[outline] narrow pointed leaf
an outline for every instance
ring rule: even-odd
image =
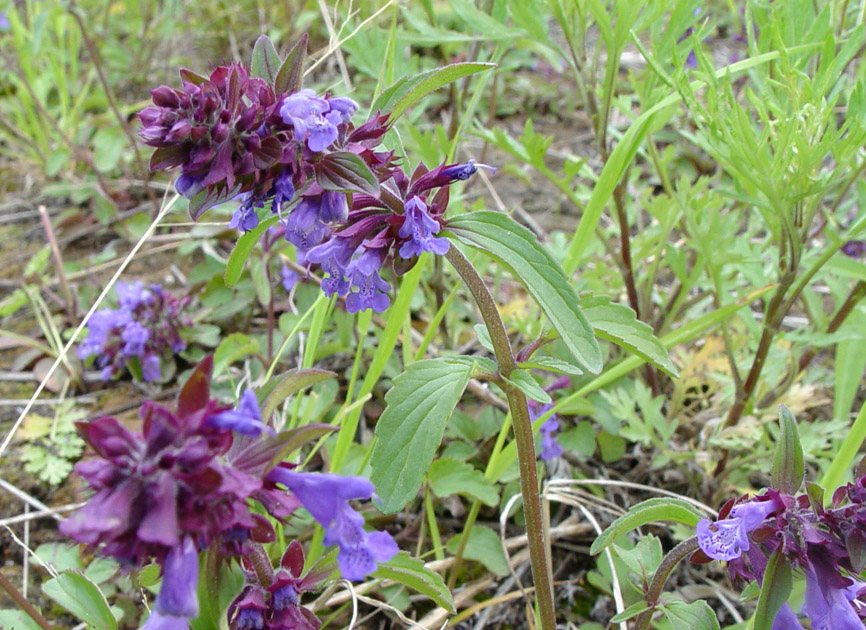
[[[453,64],[425,72],[409,77],[402,77],[382,92],[371,107],[371,113],[378,111],[390,113],[389,124],[393,124],[405,111],[430,93],[460,78],[476,73],[488,70],[496,66],[491,63],[467,62]]]
[[[309,369],[299,370],[295,369],[287,372],[281,376],[273,379],[265,386],[265,395],[262,410],[262,416],[266,421],[279,405],[290,396],[305,388],[309,387],[316,383],[332,378],[336,378],[337,374],[330,371],[318,369]],[[261,390],[256,394],[262,394]]]
[[[496,212],[482,211],[462,215],[450,220],[447,227],[462,242],[481,249],[507,267],[521,282],[546,315],[578,362],[591,373],[598,374],[603,366],[601,353],[597,344],[594,331],[579,305],[580,301],[571,283],[559,265],[530,231],[518,224],[506,215]]]
[[[589,552],[594,555],[599,553],[621,536],[637,528],[652,522],[665,521],[682,523],[690,527],[696,526],[703,516],[699,510],[690,504],[682,500],[674,498],[654,498],[642,502],[630,508],[628,512],[611,523],[593,543]]]
[[[252,55],[251,72],[253,76],[263,79],[270,85],[274,85],[282,62],[278,54],[272,41],[265,35],[261,35],[255,42]]]
[[[399,583],[426,596],[452,614],[456,613],[455,605],[451,594],[440,575],[432,570],[427,568],[422,561],[411,557],[405,552],[401,552],[386,563],[380,563],[378,569],[371,575]]]
[[[787,601],[792,589],[792,575],[791,568],[786,559],[780,555],[777,549],[771,556],[765,571],[757,606],[754,617],[754,630],[772,630],[777,613]]]
[[[224,278],[225,282],[228,287],[232,287],[239,279],[243,271],[244,266],[249,256],[261,237],[267,229],[279,221],[279,216],[271,216],[264,220],[260,221],[257,227],[241,236],[238,241],[229,257],[226,267]]]
[[[787,407],[780,405],[778,410],[780,425],[779,441],[777,445],[771,479],[773,488],[784,494],[793,495],[797,493],[802,485],[805,475],[804,458],[796,421],[793,415]]]
[[[379,186],[376,176],[359,156],[350,152],[333,152],[321,159],[314,167],[317,183],[326,190],[349,193],[359,192],[374,196],[379,195]]]
[[[207,209],[226,202],[235,197],[240,191],[240,185],[230,189],[224,187],[208,187],[196,194],[188,203],[188,212],[192,220],[196,221]]]
[[[285,460],[296,450],[305,444],[320,437],[336,430],[332,425],[311,423],[306,425],[281,432],[276,435],[255,441],[235,456],[232,460],[232,464],[242,471],[254,476],[262,476],[274,466]]]
[[[308,36],[305,32],[289,52],[278,72],[274,83],[276,95],[296,92],[302,88],[303,76],[303,67],[306,59],[308,40]]]
[[[623,304],[612,303],[610,298],[606,296],[581,295],[580,306],[593,328],[597,336],[612,342],[644,359],[673,377],[679,377],[676,368],[671,361],[667,351],[659,339],[654,336],[652,328],[644,322],[637,320],[635,313],[631,308]]]
[[[385,396],[387,406],[376,426],[376,440],[370,459],[373,471],[371,479],[381,500],[376,506],[385,513],[393,513],[402,508],[415,497],[443,436],[446,424],[463,393],[473,369],[473,363],[451,360],[446,357],[418,361],[407,366],[405,372],[394,379],[393,387]]]

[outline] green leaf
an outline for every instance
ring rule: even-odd
[[[62,574],[43,583],[42,588],[43,592],[63,608],[85,623],[99,630],[116,630],[116,621],[105,598],[97,586],[81,574],[70,571]]]
[[[610,623],[617,624],[628,620],[636,616],[646,610],[650,608],[649,604],[644,600],[642,599],[627,607],[620,613],[610,619]]]
[[[660,608],[670,622],[673,630],[719,630],[720,626],[715,614],[706,601],[700,600],[689,604],[679,601],[671,601]]]
[[[534,235],[507,216],[496,212],[482,211],[459,216],[448,221],[448,227],[462,242],[481,249],[503,264],[522,282],[526,289],[542,309],[578,362],[591,373],[598,374],[603,367],[602,358],[593,329],[579,307],[580,300],[562,269],[549,253],[537,241]]]
[[[505,380],[523,392],[530,399],[546,404],[552,402],[550,395],[540,386],[530,373],[519,369],[513,371],[509,377]]]
[[[525,369],[540,369],[553,372],[578,376],[582,375],[583,371],[578,367],[570,363],[552,357],[542,356],[536,356],[525,362],[518,362],[517,367]]]
[[[308,40],[308,34],[304,33],[289,52],[278,72],[274,83],[275,91],[277,95],[296,92],[302,88],[303,76],[303,67],[306,60]]]
[[[246,261],[255,246],[264,232],[279,221],[279,216],[275,215],[260,221],[257,227],[241,236],[230,255],[226,268],[224,276],[226,286],[231,287],[235,285],[242,273]]]
[[[256,339],[248,337],[242,333],[233,333],[223,339],[214,354],[214,373],[218,373],[224,367],[230,365],[239,359],[253,354],[258,351],[259,345]]]
[[[33,620],[21,610],[13,609],[4,609],[0,611],[0,628],[7,628],[10,630],[42,630],[41,626]]]
[[[275,410],[285,399],[303,389],[325,380],[338,377],[336,373],[330,371],[312,368],[304,370],[294,369],[274,378],[256,393],[260,395],[265,394],[262,407],[262,417],[266,422]]]
[[[754,630],[772,630],[776,614],[787,601],[792,589],[792,575],[791,568],[786,559],[776,549],[771,556],[765,571],[757,606],[754,617]]]
[[[473,468],[470,464],[446,457],[438,459],[431,465],[427,474],[430,486],[435,494],[441,498],[456,494],[467,496],[491,507],[495,507],[499,501],[499,494],[493,484],[485,478],[482,472]]]
[[[622,535],[646,524],[658,521],[668,521],[682,523],[692,528],[704,517],[694,506],[682,500],[674,498],[653,498],[642,502],[630,508],[628,512],[611,523],[593,543],[590,550],[591,555],[598,554]]]
[[[274,85],[280,69],[283,64],[277,52],[273,43],[265,34],[259,36],[254,45],[252,55],[251,70],[252,76],[263,79],[270,85]]]
[[[322,188],[332,191],[348,193],[360,192],[372,196],[378,196],[379,192],[378,180],[375,175],[359,156],[350,152],[334,152],[327,155],[315,164],[314,168],[317,182]]]
[[[382,92],[371,107],[371,114],[377,111],[390,112],[389,121],[391,125],[410,107],[432,92],[460,78],[493,68],[495,63],[464,62],[449,65],[412,76],[403,77]]]
[[[373,576],[394,581],[428,597],[438,605],[455,615],[456,610],[453,598],[442,577],[437,573],[425,567],[422,561],[411,557],[405,552],[401,552],[385,563],[380,563]]]
[[[499,535],[490,528],[475,524],[470,531],[468,540],[464,550],[464,557],[482,563],[486,568],[499,577],[508,575],[509,571],[508,563],[503,550]],[[451,537],[446,546],[449,552],[453,554],[457,552],[460,543],[461,535]]]
[[[771,478],[773,488],[784,494],[793,495],[798,492],[805,478],[805,472],[803,451],[795,418],[788,408],[780,404],[778,410],[780,426],[780,433],[775,455]]]
[[[604,296],[580,295],[580,305],[598,337],[608,340],[639,356],[673,377],[678,377],[678,373],[661,341],[654,336],[651,326],[637,319],[633,310],[625,305],[611,302],[610,297]]]
[[[111,171],[117,167],[120,159],[124,152],[127,148],[126,144],[127,140],[125,135],[121,129],[111,127],[107,127],[97,131],[93,139],[94,150],[93,155],[93,163],[95,168],[103,173]]]
[[[442,439],[447,422],[463,393],[472,372],[472,364],[441,358],[418,361],[407,366],[405,372],[394,379],[393,387],[385,396],[387,406],[376,426],[376,440],[370,458],[372,469],[371,479],[381,500],[377,507],[385,513],[397,512],[416,496],[425,474]]]
[[[309,423],[302,426],[282,431],[276,435],[252,441],[249,445],[231,458],[232,465],[251,476],[262,477],[272,468],[288,458],[292,453],[305,444],[334,431],[335,427],[325,424]]]

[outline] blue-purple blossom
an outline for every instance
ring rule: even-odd
[[[252,230],[258,226],[259,220],[256,208],[260,208],[264,206],[264,200],[256,197],[251,193],[244,193],[239,197],[243,200],[240,206],[234,213],[229,223],[230,228],[238,229],[241,232],[247,232]]]
[[[350,279],[351,286],[357,288],[358,292],[349,292],[346,296],[346,307],[349,312],[356,312],[366,309],[371,309],[377,312],[383,312],[388,308],[390,301],[386,292],[390,290],[390,285],[378,275],[384,259],[384,251],[379,248],[369,248],[361,246],[360,250],[364,250],[359,257],[352,261],[346,269],[346,274]]]
[[[286,169],[275,179],[273,189],[271,192],[274,198],[271,208],[272,212],[280,214],[282,207],[293,199],[296,191],[292,179],[292,170]]]
[[[289,215],[286,224],[285,238],[301,250],[305,251],[322,242],[331,230],[320,218],[321,197],[305,197],[292,211]]]
[[[263,422],[258,400],[253,390],[246,389],[235,409],[225,410],[207,417],[205,421],[205,426],[215,427],[223,429],[229,429],[243,435],[258,436],[263,430],[272,434],[273,430]]]
[[[297,283],[300,278],[299,274],[292,269],[287,265],[282,265],[281,270],[282,285],[287,292],[291,291]]]
[[[702,519],[697,526],[697,534],[699,546],[707,556],[713,559],[724,561],[730,561],[740,557],[743,552],[748,551],[750,547],[749,534],[760,526],[771,514],[779,509],[774,500],[762,501],[753,500],[735,505],[731,510],[727,518],[719,520],[713,523],[706,519]]]
[[[355,581],[361,580],[368,574],[376,570],[378,562],[386,562],[398,552],[398,547],[388,532],[364,532],[364,518],[349,506],[348,499],[369,499],[374,491],[373,483],[361,477],[347,477],[326,473],[304,473],[292,471],[282,467],[271,469],[267,479],[285,485],[299,499],[301,503],[322,526],[325,530],[324,544],[337,544],[340,549],[338,563],[343,577]]]
[[[344,278],[354,250],[348,238],[333,237],[329,240],[309,250],[304,257],[307,262],[319,264],[328,277],[322,280],[321,288],[328,297],[335,295],[345,296],[349,289],[350,283]]]
[[[456,164],[445,168],[441,171],[441,175],[453,180],[463,181],[467,180],[476,173],[479,167],[489,170],[493,173],[496,173],[496,168],[486,164],[477,163],[475,160],[471,159],[464,164]]]
[[[822,562],[817,562],[811,567],[805,569],[806,581],[806,588],[803,612],[810,620],[812,630],[864,630],[864,625],[852,602],[857,599],[857,594],[863,588],[863,583],[854,583],[847,586],[839,587],[839,574]]]
[[[231,630],[262,630],[265,626],[265,617],[268,607],[266,600],[267,593],[259,586],[248,585],[244,587],[239,596],[233,601],[228,610],[229,626]]]
[[[293,126],[295,139],[302,143],[305,139],[309,149],[314,152],[321,152],[334,142],[337,138],[338,132],[337,126],[344,122],[342,113],[338,110],[330,112],[330,106],[327,100],[317,97],[311,89],[303,89],[286,97],[282,102],[279,111],[284,123]]]
[[[541,448],[540,457],[547,462],[561,456],[564,452],[563,447],[558,443],[556,435],[560,427],[560,423],[555,413],[546,421],[542,425],[540,429],[541,437]],[[546,413],[552,406],[552,405],[542,409],[542,413]]]
[[[168,553],[163,564],[163,578],[154,608],[144,628],[146,630],[172,630],[176,628],[187,628],[189,620],[197,617],[199,608],[197,596],[198,580],[198,551],[191,537],[188,536]]]
[[[427,206],[419,196],[413,196],[404,204],[405,218],[403,223],[398,232],[399,236],[407,240],[401,247],[399,251],[400,256],[407,259],[419,255],[425,251],[440,255],[444,255],[449,250],[449,242],[447,238],[432,236],[440,231],[441,227],[438,221],[431,218],[427,212]]]
[[[78,357],[84,360],[94,356],[94,365],[101,370],[102,380],[114,378],[131,361],[137,358],[140,364],[142,377],[145,381],[158,380],[161,374],[160,360],[168,354],[182,351],[186,346],[180,335],[180,330],[191,322],[181,313],[189,299],[177,300],[158,285],[144,286],[140,281],[130,284],[118,282],[116,286],[119,304],[119,309],[102,309],[94,313],[87,321],[88,335],[77,347]]]
[[[862,240],[849,240],[844,243],[841,248],[842,253],[853,258],[861,258],[866,256],[866,241]]]

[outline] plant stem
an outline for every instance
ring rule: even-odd
[[[649,626],[654,610],[658,603],[665,583],[673,570],[680,561],[698,549],[697,537],[695,536],[684,541],[675,546],[663,559],[655,573],[648,589],[644,597],[650,608],[641,613],[636,619],[634,626],[634,630],[646,630]]]
[[[63,293],[68,320],[70,326],[74,326],[77,322],[76,303],[68,283],[63,264],[63,259],[54,232],[51,221],[45,206],[39,205],[38,210],[40,217],[51,251],[54,260],[58,278]]]
[[[544,536],[544,523],[539,493],[535,449],[529,412],[526,397],[520,390],[506,382],[504,386],[511,412],[514,435],[517,448],[520,479],[531,564],[542,630],[556,630],[555,608],[551,575],[549,571],[548,551]],[[489,333],[501,374],[506,380],[517,367],[506,330],[492,296],[477,271],[460,251],[452,244],[445,256],[461,277],[475,300]]]
[[[5,590],[12,600],[31,618],[44,630],[55,630],[53,627],[39,612],[0,571],[0,587]]]

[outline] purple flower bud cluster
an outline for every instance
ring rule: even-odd
[[[131,431],[114,418],[107,417],[78,425],[79,432],[97,456],[78,463],[75,468],[95,492],[84,506],[60,525],[62,532],[133,569],[153,559],[162,565],[163,583],[146,628],[152,630],[187,628],[186,622],[198,614],[197,588],[199,552],[215,545],[221,557],[247,557],[253,543],[272,543],[277,538],[269,518],[251,509],[249,501],[257,501],[271,517],[281,522],[303,504],[328,528],[327,542],[340,544],[340,565],[347,579],[361,579],[398,551],[393,539],[385,532],[364,533],[363,519],[348,506],[347,498],[370,498],[373,487],[367,479],[290,471],[292,465],[283,463],[272,469],[271,465],[286,443],[264,423],[255,394],[247,389],[236,408],[224,406],[209,397],[213,359],[209,356],[196,368],[180,392],[175,410],[145,400],[141,407],[142,432]],[[293,551],[286,581],[299,593],[315,581],[298,581],[297,551]],[[285,608],[290,594],[287,589],[273,595],[278,610]],[[277,488],[277,482],[289,487],[290,492]],[[263,627],[243,625],[243,619],[235,627]],[[284,624],[269,628],[296,627]]]
[[[83,360],[93,356],[95,365],[101,369],[102,379],[106,381],[116,377],[135,357],[140,362],[142,377],[145,381],[157,380],[161,377],[160,359],[170,353],[181,352],[187,346],[180,336],[180,330],[192,323],[181,313],[190,299],[176,299],[156,284],[145,288],[139,280],[133,284],[118,282],[116,286],[119,304],[118,309],[104,309],[94,312],[87,322],[88,336],[77,348],[78,356]]]
[[[370,309],[380,313],[388,308],[390,286],[379,274],[390,267],[397,275],[403,273],[412,267],[423,252],[444,256],[450,245],[446,238],[436,236],[444,227],[444,215],[449,199],[449,184],[468,179],[479,167],[492,168],[470,161],[464,164],[442,164],[429,172],[422,163],[409,178],[399,167],[392,168],[379,181],[380,193],[378,197],[357,193],[353,195],[351,205],[344,217],[336,220],[342,224],[329,229],[324,220],[314,223],[314,216],[323,217],[323,209],[309,210],[310,220],[302,223],[309,228],[302,235],[291,229],[291,218],[285,237],[296,245],[308,264],[318,264],[328,276],[321,285],[325,295],[345,297],[348,312]]]
[[[807,495],[790,496],[771,489],[751,499],[730,501],[724,506],[717,521],[701,520],[697,526],[697,537],[700,550],[692,561],[722,560],[728,562],[732,580],[762,580],[771,554],[777,550],[793,568],[803,571],[806,582],[805,603],[801,612],[810,620],[812,630],[866,630],[866,583],[858,577],[866,565],[866,476],[854,483],[840,488],[834,493],[832,508],[826,509]],[[790,606],[785,604],[777,615],[773,626],[774,630],[802,630],[803,626]]]
[[[254,571],[245,571],[247,583],[229,607],[227,612],[230,630],[316,630],[322,625],[314,613],[300,605],[300,596],[306,592],[317,590],[327,576],[327,571],[319,570],[315,567],[305,574],[303,573],[305,558],[302,546],[296,541],[292,541],[284,553],[270,585],[263,585]]]
[[[423,252],[444,255],[449,241],[436,235],[442,228],[450,183],[468,179],[482,164],[443,164],[431,171],[421,164],[409,178],[396,162],[393,151],[375,151],[389,127],[388,116],[377,113],[357,128],[350,120],[359,106],[346,97],[318,96],[309,88],[282,95],[261,79],[249,77],[242,64],[216,68],[207,79],[182,69],[182,90],[162,86],[152,91],[154,105],[140,112],[144,142],[157,148],[150,163],[153,170],[180,167],[176,188],[191,200],[191,213],[195,219],[207,208],[232,198],[242,201],[229,226],[245,232],[258,226],[260,210],[269,202],[271,211],[279,215],[286,239],[297,247],[300,259],[309,265],[318,264],[328,276],[322,286],[326,294],[344,297],[349,312],[371,309],[381,312],[388,308],[390,286],[379,274],[384,267],[404,274]]]

